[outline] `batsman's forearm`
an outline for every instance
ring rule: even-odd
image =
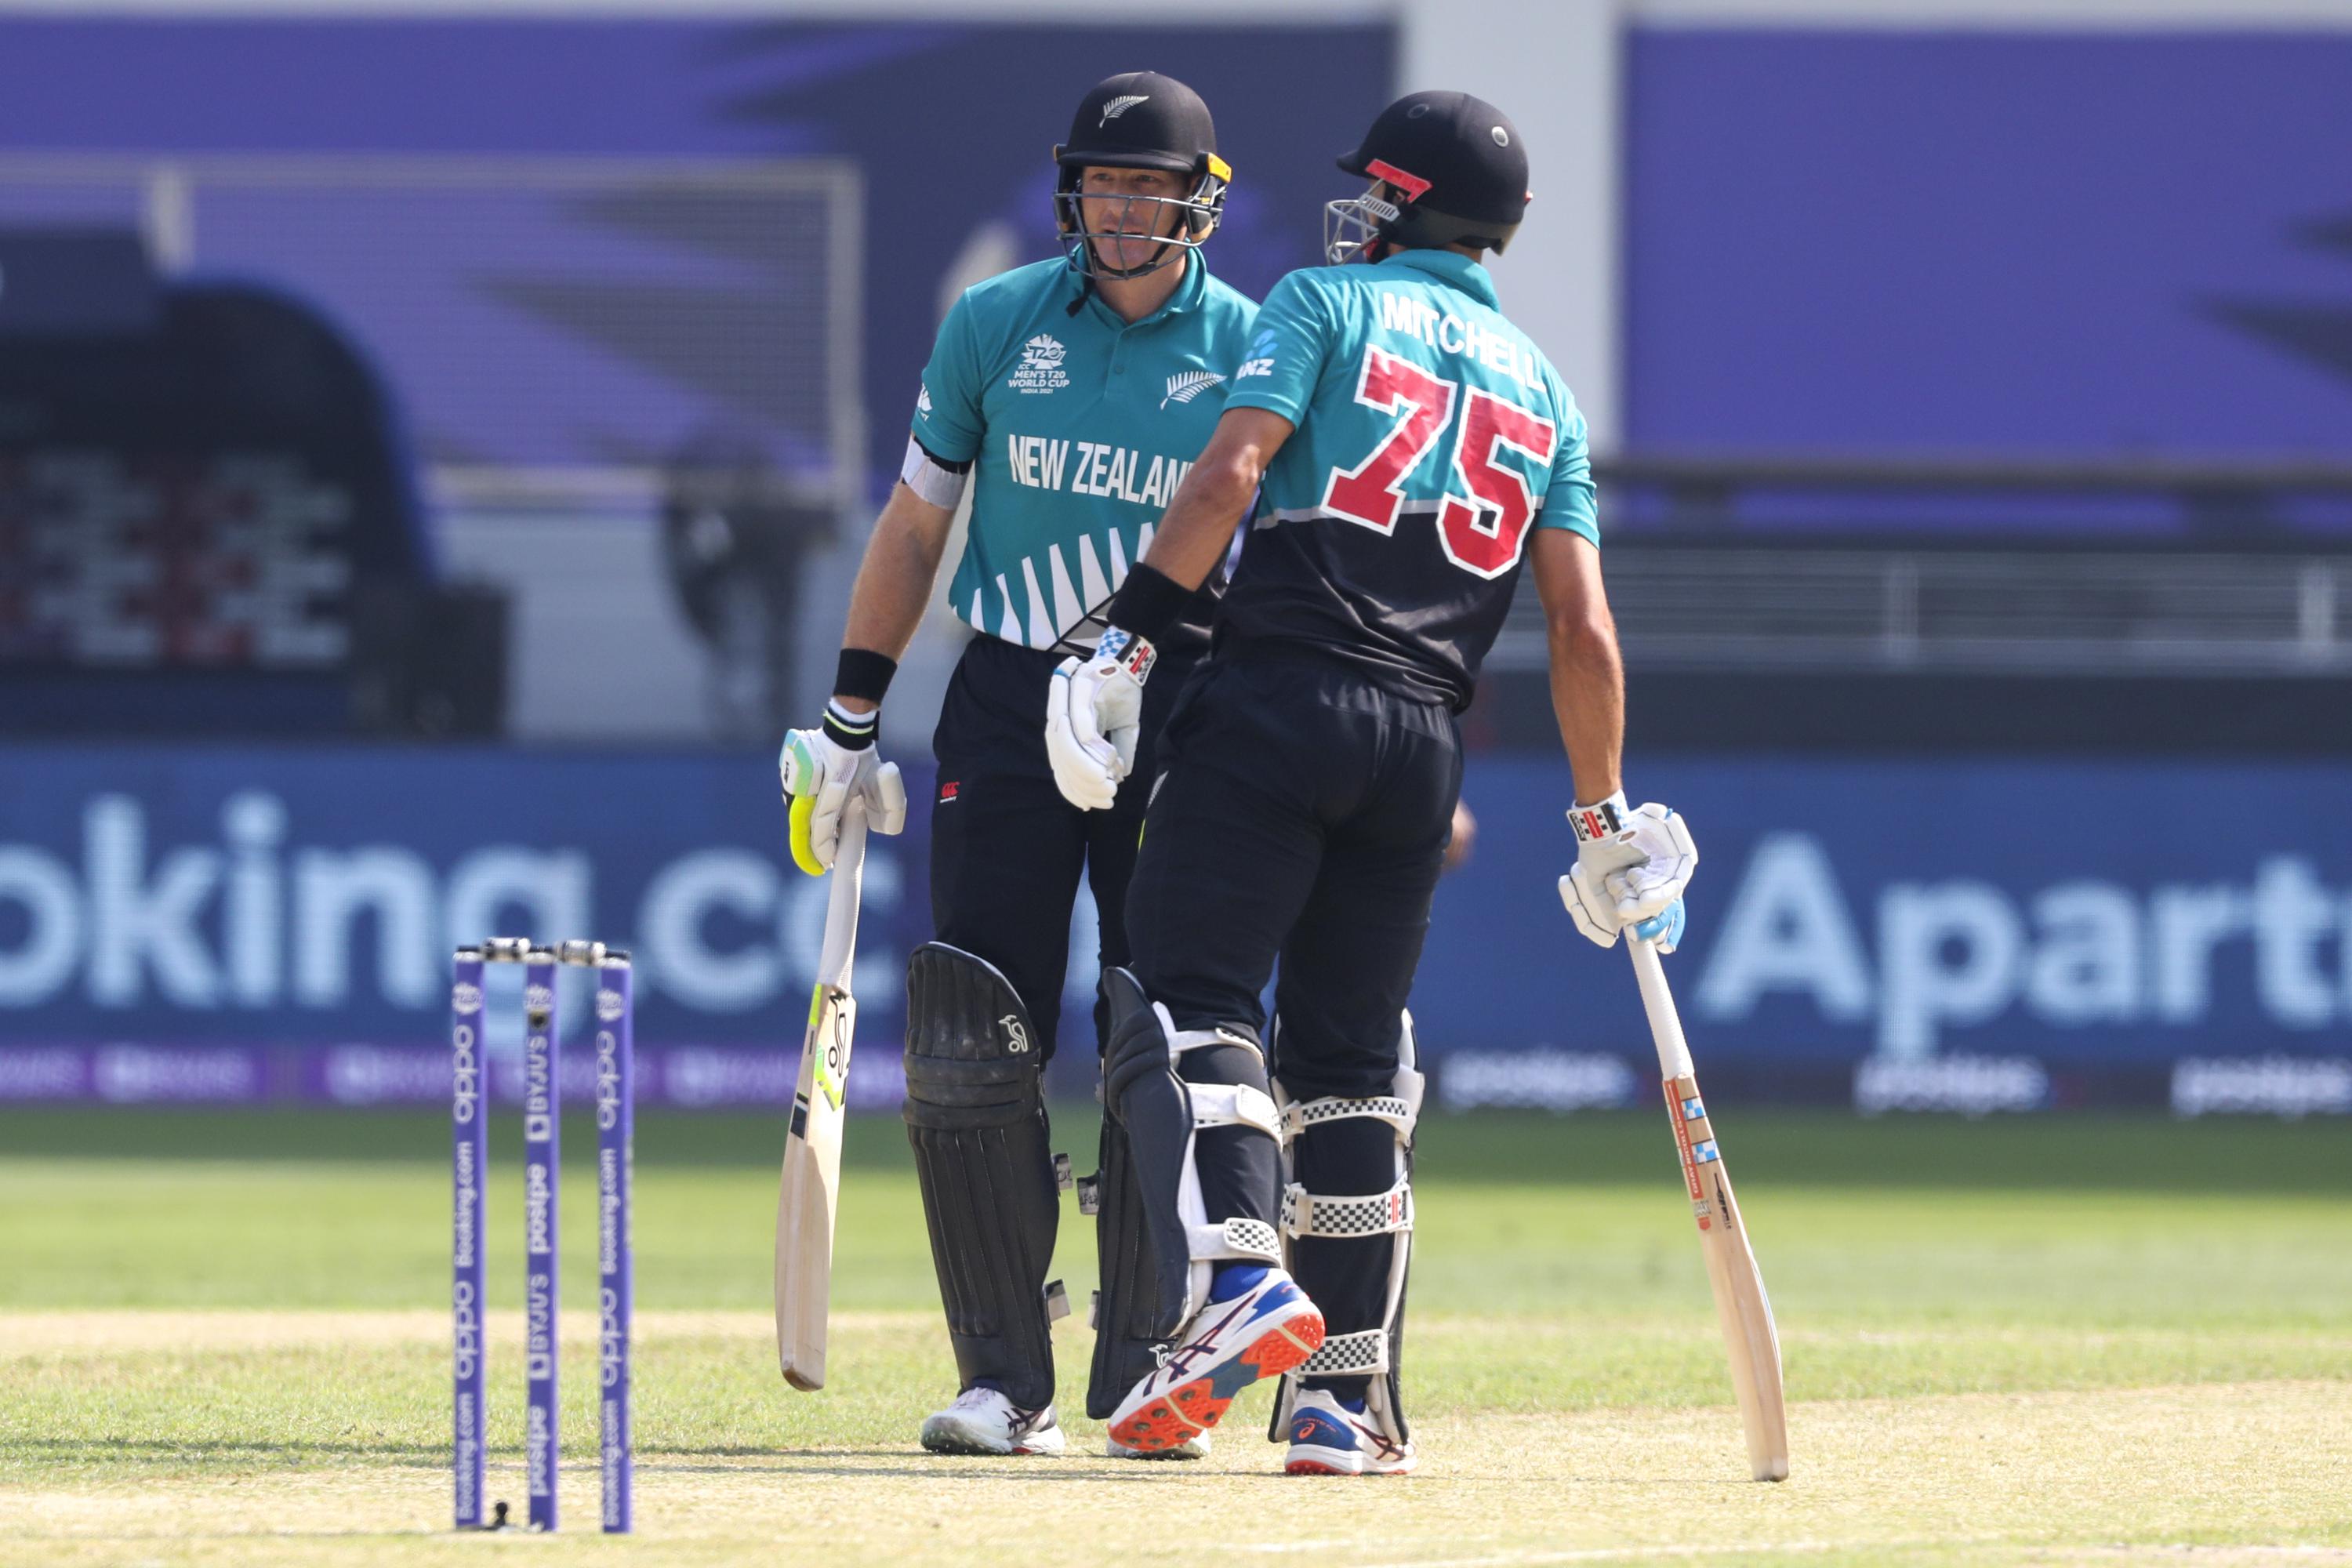
[[[1187,590],[1197,588],[1224,556],[1242,515],[1255,492],[1256,476],[1238,468],[1209,471],[1205,464],[1194,468],[1180,486],[1144,556],[1145,562]]]
[[[1286,417],[1260,408],[1244,407],[1224,412],[1198,461],[1186,474],[1159,526],[1143,560],[1175,584],[1188,591],[1197,589],[1225,554],[1239,522],[1251,505],[1267,465],[1291,435],[1294,426]]]
[[[843,640],[844,647],[870,649],[896,659],[903,655],[925,613],[947,542],[953,513],[928,504],[900,484],[876,522],[853,590]]]
[[[1620,772],[1623,729],[1624,698],[1622,666],[1612,625],[1605,618],[1553,623],[1550,628],[1550,689],[1556,717],[1572,772],[1578,803],[1606,800],[1622,787]]]

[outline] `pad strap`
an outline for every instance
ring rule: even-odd
[[[1391,1334],[1385,1327],[1327,1337],[1320,1348],[1295,1371],[1298,1377],[1379,1374],[1389,1371]]]
[[[1279,1136],[1279,1117],[1272,1097],[1253,1086],[1191,1083],[1187,1086],[1195,1127],[1202,1129],[1236,1125],[1251,1127],[1270,1136]]]
[[[1282,1205],[1282,1228],[1289,1237],[1360,1237],[1411,1230],[1413,1225],[1413,1206],[1410,1179],[1401,1179],[1385,1193],[1358,1196],[1329,1196],[1310,1194],[1299,1184],[1292,1183],[1285,1190]]]
[[[1192,1258],[1196,1262],[1232,1260],[1255,1260],[1280,1267],[1283,1261],[1280,1237],[1275,1226],[1260,1220],[1235,1217],[1213,1225],[1189,1225],[1187,1230]]]
[[[1164,1005],[1156,1005],[1154,1010],[1162,1020],[1171,1060],[1191,1050],[1216,1047],[1243,1047],[1258,1055],[1262,1063],[1265,1053],[1256,1041],[1243,1034],[1221,1028],[1213,1028],[1176,1031]]]
[[[1384,1096],[1357,1099],[1325,1098],[1288,1103],[1282,1110],[1281,1135],[1286,1142],[1295,1139],[1306,1129],[1329,1121],[1360,1117],[1381,1121],[1393,1127],[1401,1136],[1409,1136],[1416,1118],[1415,1108],[1401,1096]]]

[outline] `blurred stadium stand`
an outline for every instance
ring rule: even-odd
[[[96,156],[74,154],[0,158],[0,231],[17,235],[1,327],[46,348],[9,359],[23,458],[47,464],[68,431],[39,400],[76,397],[98,444],[117,456],[227,437],[189,422],[187,406],[308,409],[315,426],[336,408],[373,433],[306,431],[299,440],[383,448],[349,479],[353,517],[283,561],[233,530],[185,536],[140,572],[207,588],[201,603],[117,605],[133,618],[168,613],[188,624],[163,635],[172,665],[248,657],[195,653],[198,641],[238,642],[188,618],[243,614],[247,580],[350,579],[316,591],[306,652],[283,615],[249,657],[278,680],[269,700],[211,700],[221,687],[155,672],[89,685],[88,637],[60,641],[62,618],[97,613],[97,598],[49,579],[39,595],[45,628],[0,644],[42,682],[18,688],[27,729],[87,732],[114,728],[763,743],[805,694],[793,688],[811,546],[831,543],[866,495],[857,321],[857,174],[836,162],[337,156]],[[174,324],[181,405],[140,393],[122,342],[144,298],[175,301],[157,329],[228,289],[272,299],[337,344],[353,391],[319,386],[232,321],[200,341]],[[56,519],[43,524],[44,578],[54,579],[66,531],[89,561],[115,536]],[[405,542],[401,589],[368,544],[390,528]],[[103,237],[105,268],[56,258],[79,235]]]
[[[294,299],[263,287],[157,280],[136,234],[114,229],[0,229],[0,627],[7,720],[16,733],[497,735],[503,710],[503,609],[496,595],[435,584],[410,468],[387,390],[333,324]]]
[[[1631,673],[1635,747],[1752,746],[1799,750],[2341,754],[2352,750],[2352,727],[2325,717],[2352,711],[2352,463],[1906,459],[1862,455],[1833,458],[1622,457],[1596,465],[1610,521],[1608,580]],[[1489,744],[1543,744],[1550,731],[1541,608],[1523,595],[1496,645],[1481,728]]]

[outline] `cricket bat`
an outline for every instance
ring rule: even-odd
[[[780,1363],[783,1376],[793,1388],[814,1392],[824,1384],[828,1309],[845,1106],[856,1015],[852,981],[867,826],[862,800],[853,797],[844,810],[821,946],[819,972],[813,994],[782,1163],[775,1240],[774,1303]]]
[[[1698,1091],[1692,1059],[1655,946],[1627,931],[1627,942],[1664,1076],[1664,1089],[1727,1348],[1753,1478],[1759,1481],[1781,1481],[1790,1474],[1781,1363],[1777,1331],[1767,1295],[1716,1138]]]

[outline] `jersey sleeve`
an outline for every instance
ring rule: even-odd
[[[1568,408],[1536,526],[1567,529],[1599,545],[1595,487],[1591,475],[1586,425],[1582,413],[1562,395]]]
[[[1258,309],[1246,349],[1234,373],[1224,408],[1255,407],[1275,412],[1298,426],[1318,384],[1336,336],[1331,315],[1318,292],[1307,285],[1304,273],[1294,272],[1280,279]]]
[[[934,458],[954,464],[969,463],[978,455],[986,427],[982,401],[984,376],[974,310],[969,293],[959,297],[940,329],[932,354],[924,370],[912,424],[912,436]]]

